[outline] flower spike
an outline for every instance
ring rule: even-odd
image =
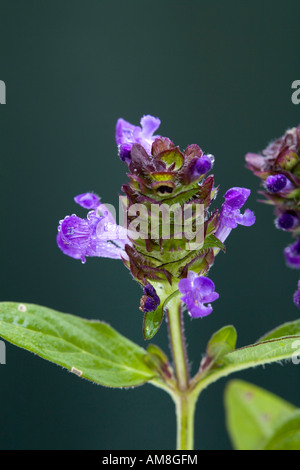
[[[254,213],[248,209],[241,213],[241,209],[251,193],[247,188],[231,188],[225,195],[225,201],[220,211],[211,212],[210,205],[217,195],[218,191],[214,184],[214,176],[210,175],[215,159],[210,153],[205,153],[197,144],[191,144],[183,151],[169,139],[155,134],[160,125],[160,119],[146,114],[141,118],[139,127],[121,118],[117,121],[115,136],[120,158],[128,165],[128,181],[122,188],[124,194],[121,198],[125,219],[124,227],[117,225],[112,215],[107,208],[94,193],[84,193],[75,197],[75,202],[89,211],[86,218],[81,218],[74,214],[60,221],[57,238],[58,247],[68,256],[85,261],[88,256],[108,257],[122,260],[124,265],[129,269],[134,279],[142,286],[143,290],[140,307],[144,314],[144,326],[153,320],[149,331],[156,331],[161,323],[165,304],[179,291],[184,295],[180,298],[187,306],[190,315],[195,318],[207,316],[212,312],[211,303],[218,298],[213,282],[207,276],[218,252],[225,249],[224,243],[232,229],[238,225],[251,226],[255,221]]]

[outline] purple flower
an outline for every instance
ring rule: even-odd
[[[299,269],[300,267],[300,239],[298,239],[294,244],[289,246],[284,249],[284,253],[286,260],[288,266],[292,268]]]
[[[161,121],[157,118],[147,115],[142,117],[141,122],[140,120],[141,127],[135,126],[121,118],[117,121],[115,138],[119,149],[119,155],[121,159],[127,163],[129,163],[130,159],[130,153],[131,149],[134,144],[138,144],[142,145],[148,154],[151,154],[151,150],[154,140],[161,136],[153,136],[154,132],[159,128]]]
[[[210,171],[213,165],[214,159],[215,158],[211,155],[201,155],[195,162],[192,167],[190,171],[191,173],[191,181],[196,179],[200,176],[204,175]]]
[[[299,221],[297,216],[295,212],[291,211],[287,211],[280,215],[281,216],[276,219],[275,223],[277,227],[278,228],[286,231],[294,229],[295,227],[299,225]]]
[[[268,191],[275,194],[279,192],[286,192],[291,190],[294,189],[294,186],[288,179],[284,174],[275,174],[277,175],[272,175],[267,178],[265,183]]]
[[[215,235],[222,243],[226,240],[230,233],[232,229],[237,227],[239,225],[248,226],[252,226],[255,222],[255,216],[253,212],[249,209],[245,210],[243,215],[240,210],[243,206],[247,200],[251,192],[249,189],[244,188],[234,187],[227,191],[224,197],[225,201],[223,204],[220,214],[219,222],[219,226],[215,234]]]
[[[150,284],[146,284],[144,288],[144,294],[141,300],[140,310],[141,310],[146,313],[151,311],[155,311],[160,304],[160,299],[156,292],[155,288]]]
[[[125,245],[130,243],[127,237],[127,231],[115,223],[113,216],[105,205],[100,203],[100,198],[93,194],[89,193],[85,193],[74,198],[77,203],[86,208],[92,207],[95,209],[88,213],[87,218],[83,219],[75,215],[67,216],[59,222],[57,238],[57,244],[64,254],[76,259],[80,259],[84,264],[87,256],[114,258],[115,259],[128,259],[125,250],[124,252]]]
[[[298,288],[296,292],[294,293],[293,300],[295,305],[300,309],[300,281],[298,281]]]
[[[210,314],[213,310],[213,309],[210,303],[218,299],[219,298],[219,294],[215,292],[215,286],[213,282],[209,278],[201,276],[196,276],[198,275],[190,270],[187,278],[180,280],[178,285],[180,293],[185,294],[181,299],[186,305],[188,309],[190,316],[194,318],[204,317]]]

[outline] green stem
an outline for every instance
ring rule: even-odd
[[[167,319],[168,323],[170,344],[173,357],[174,364],[178,387],[181,392],[185,392],[188,388],[189,384],[189,375],[187,363],[186,347],[182,319],[182,310],[181,301],[177,298],[173,298],[168,304],[167,315]]]
[[[177,428],[177,450],[193,450],[194,440],[194,417],[196,400],[194,394],[191,394],[189,389],[190,381],[187,360],[186,348],[182,318],[182,306],[181,301],[177,298],[173,298],[168,304],[167,314],[170,342],[173,358],[177,384],[178,389],[172,394],[176,406]]]
[[[194,450],[194,420],[195,408],[196,402],[190,394],[186,393],[179,396],[177,396],[175,400],[176,407],[177,427],[177,450]]]

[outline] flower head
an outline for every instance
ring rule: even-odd
[[[215,292],[215,286],[213,282],[209,278],[201,276],[197,276],[195,272],[190,271],[187,278],[180,280],[178,286],[180,292],[185,295],[181,299],[186,305],[188,309],[190,316],[194,318],[204,317],[210,314],[213,310],[213,309],[210,303],[218,299],[219,298],[219,294]]]
[[[120,157],[128,166],[128,182],[121,187],[124,194],[121,198],[126,222],[124,227],[118,226],[108,208],[100,202],[100,198],[92,193],[84,193],[75,197],[75,202],[89,211],[86,218],[81,218],[74,214],[60,221],[57,238],[58,247],[67,255],[84,262],[87,256],[107,257],[121,259],[132,275],[144,289],[140,307],[146,316],[149,312],[158,311],[157,319],[164,309],[160,308],[161,301],[165,305],[174,293],[179,289],[192,317],[204,317],[212,312],[211,303],[220,296],[215,292],[213,282],[205,276],[213,264],[218,251],[224,248],[224,242],[231,230],[239,224],[249,226],[256,221],[253,212],[248,209],[242,214],[240,210],[251,193],[247,188],[233,188],[226,192],[225,201],[220,212],[211,210],[210,205],[217,195],[218,191],[214,184],[214,175],[208,175],[214,165],[214,158],[211,154],[203,152],[199,145],[191,144],[183,151],[168,138],[155,135],[160,123],[160,119],[146,114],[140,121],[140,126],[136,126],[120,118],[117,123],[115,135]],[[159,287],[160,296],[158,296],[153,284]]]

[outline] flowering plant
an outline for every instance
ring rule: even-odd
[[[84,193],[75,197],[75,202],[88,211],[86,218],[81,218],[74,214],[67,216],[58,223],[57,244],[64,254],[85,263],[87,257],[106,257],[121,261],[141,287],[140,309],[143,313],[143,337],[147,342],[155,336],[165,316],[168,326],[171,347],[172,361],[158,346],[151,343],[144,349],[121,335],[108,325],[97,320],[90,321],[35,305],[1,302],[0,307],[0,335],[7,340],[63,367],[80,377],[108,387],[133,387],[147,382],[169,393],[175,403],[177,420],[177,448],[183,450],[194,449],[194,415],[196,403],[202,390],[220,378],[244,369],[289,358],[294,354],[293,343],[300,335],[300,324],[293,321],[275,329],[251,345],[236,350],[237,333],[233,325],[225,326],[213,334],[208,341],[205,354],[199,363],[199,369],[194,377],[190,377],[183,323],[184,310],[193,319],[209,316],[219,296],[208,274],[218,254],[225,251],[225,243],[231,231],[239,225],[250,227],[255,223],[254,213],[249,209],[241,211],[250,195],[250,189],[235,186],[227,190],[220,210],[211,210],[212,203],[216,198],[219,188],[214,186],[214,176],[208,175],[214,165],[214,156],[203,152],[197,144],[190,145],[183,151],[168,138],[155,135],[161,120],[145,115],[137,127],[122,119],[117,120],[116,141],[120,158],[128,168],[128,183],[122,186],[123,194],[120,198],[123,222],[117,224],[113,208],[102,202],[95,193]],[[275,184],[283,184],[276,180]],[[221,285],[217,290],[221,293]]]

